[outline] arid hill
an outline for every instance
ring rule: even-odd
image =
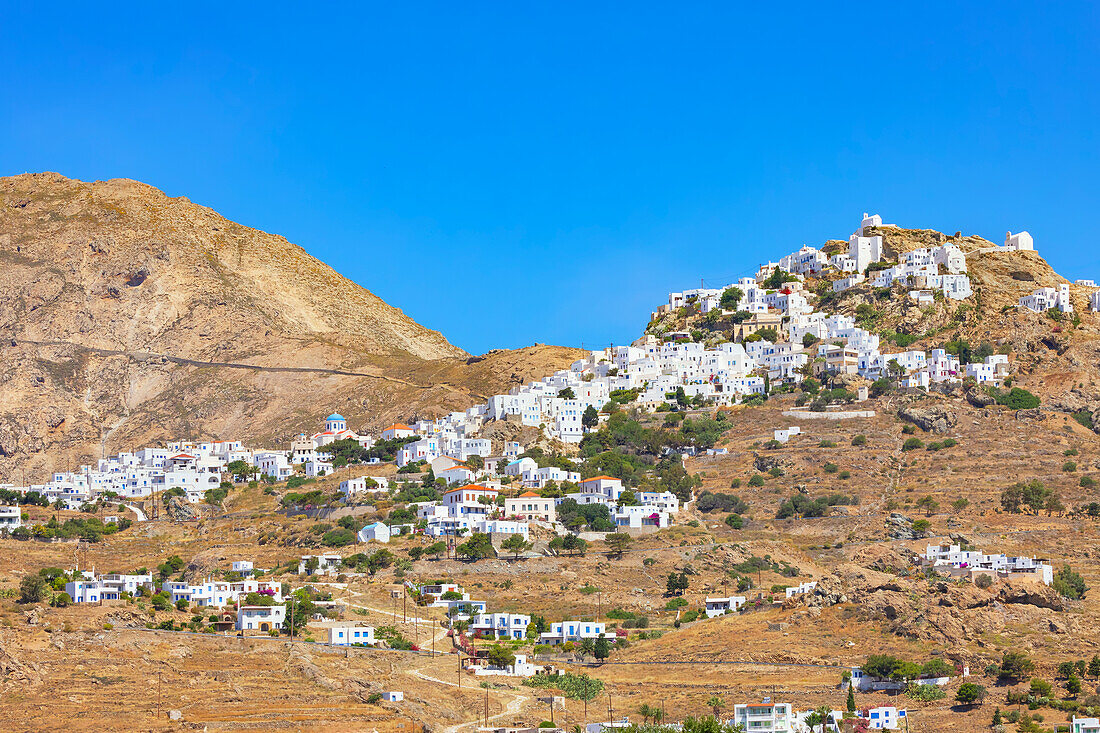
[[[285,239],[237,224],[209,209],[129,179],[87,183],[44,172],[0,179],[0,353],[6,368],[0,374],[0,481],[15,479],[15,469],[26,469],[34,475],[123,448],[174,438],[235,437],[257,442],[284,440],[333,409],[343,411],[354,428],[377,429],[387,421],[463,409],[497,391],[566,366],[576,357],[573,350],[538,346],[512,352],[498,351],[476,360]]]

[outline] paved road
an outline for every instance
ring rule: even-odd
[[[137,506],[133,504],[122,504],[133,512],[137,515],[137,522],[143,522],[148,520],[147,516],[142,509]]]

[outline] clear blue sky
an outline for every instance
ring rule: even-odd
[[[1066,277],[1100,277],[1099,207],[1100,17],[1097,4],[929,3],[915,10],[888,5],[784,4],[780,13],[723,3],[672,9],[669,3],[476,3],[347,5],[269,3],[228,11],[220,4],[49,7],[19,2],[5,8],[0,26],[0,174],[50,170],[81,179],[135,178],[210,207],[243,224],[281,234],[470,352],[541,342],[594,345],[633,340],[669,290],[724,281],[799,247],[849,235],[866,209],[898,225],[975,233],[1000,242],[1006,230],[1030,230],[1041,253]]]

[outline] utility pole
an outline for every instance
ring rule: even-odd
[[[610,693],[608,693],[608,697],[609,723],[614,721],[613,713],[612,698]]]
[[[485,684],[484,691],[485,689],[484,702],[484,709],[485,725],[488,726],[489,715],[488,698],[488,683],[483,683]]]

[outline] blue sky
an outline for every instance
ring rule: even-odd
[[[753,6],[647,3],[296,5],[275,3],[229,11],[221,4],[39,7],[25,3],[6,8],[0,30],[0,174],[52,170],[79,179],[135,178],[210,207],[243,224],[281,234],[470,352],[542,342],[592,346],[627,342],[640,334],[651,310],[673,291],[705,282],[715,286],[801,246],[850,235],[863,211],[877,212],[893,224],[978,234],[1000,242],[1006,230],[1030,230],[1041,253],[1067,277],[1100,277],[1100,245],[1095,217],[1100,186],[1100,5],[927,3],[918,8],[788,3],[780,13]]]

